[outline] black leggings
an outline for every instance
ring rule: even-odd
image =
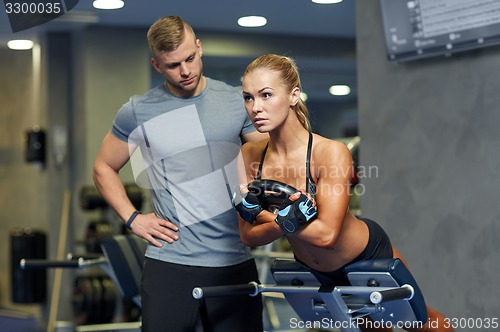
[[[262,300],[260,294],[254,297],[246,296],[234,296],[197,300],[192,297],[192,289],[198,286],[202,287],[220,285],[245,284],[251,281],[259,282],[255,263],[253,259],[237,265],[226,267],[202,267],[179,265],[148,258],[146,258],[143,271],[142,294],[142,331],[151,332],[194,332],[201,318],[204,326],[209,326],[204,332],[230,332],[239,331],[258,332],[263,330],[262,315]],[[202,319],[208,316],[208,320]]]
[[[358,218],[366,224],[369,230],[369,240],[364,250],[353,260],[339,269],[331,272],[327,272],[311,271],[319,280],[323,284],[334,284],[340,286],[346,286],[350,284],[344,272],[346,266],[358,261],[380,258],[393,258],[393,253],[392,246],[388,236],[380,225],[374,221],[366,218]]]

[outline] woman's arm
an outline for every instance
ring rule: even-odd
[[[316,208],[319,216],[297,232],[287,236],[292,240],[298,240],[319,247],[329,249],[334,247],[338,239],[343,225],[344,217],[347,211],[350,197],[350,181],[353,171],[352,158],[350,152],[344,144],[330,140],[324,140],[315,145],[313,156],[314,173],[317,178]],[[253,223],[249,223],[238,216],[241,240],[247,245],[253,247],[268,244],[283,236],[283,232],[275,221],[276,215],[268,211],[262,211],[255,219]],[[254,180],[255,166],[259,163],[260,154],[255,151],[263,151],[250,144],[246,144],[242,149],[242,162],[239,166],[245,170],[240,182],[245,184]]]
[[[264,210],[260,212],[252,223],[245,221],[238,213],[240,235],[242,242],[248,246],[255,247],[270,243],[284,235],[279,227],[274,221],[276,215],[268,211]],[[262,151],[267,141],[255,143],[250,142],[243,145],[240,156],[238,159],[238,174],[239,182],[243,187],[255,179]]]
[[[277,217],[274,213],[264,210],[257,217],[253,224],[251,224],[245,221],[238,216],[239,222],[240,235],[242,242],[248,246],[255,247],[268,244],[278,239],[283,236],[283,233],[279,227],[273,220]]]
[[[350,180],[352,177],[353,167],[351,153],[343,143],[330,140],[326,140],[315,145],[313,156],[313,166],[317,176],[317,181],[316,206],[318,213],[316,220],[312,221],[296,233],[289,236],[291,238],[306,242],[318,247],[329,249],[334,248],[342,229],[345,215],[347,213],[350,196]]]

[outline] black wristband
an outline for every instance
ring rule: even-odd
[[[136,211],[133,212],[129,218],[126,223],[126,227],[129,229],[131,229],[131,225],[132,223],[140,212],[136,210]]]

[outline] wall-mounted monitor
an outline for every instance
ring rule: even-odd
[[[500,0],[380,0],[388,60],[399,62],[413,60],[431,56],[448,55],[453,53],[491,45],[500,42]]]

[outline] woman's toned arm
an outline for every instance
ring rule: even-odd
[[[317,247],[329,249],[334,247],[338,239],[348,207],[350,182],[353,170],[351,154],[345,145],[339,142],[325,139],[315,145],[313,156],[313,166],[317,181],[316,207],[318,211],[318,217],[295,233],[287,235],[290,240],[304,242]],[[276,215],[268,211],[262,211],[251,225],[239,217],[240,232],[242,241],[249,246],[258,246],[267,244],[283,236],[283,232],[275,221]],[[262,148],[254,145],[249,145],[242,149],[243,163],[245,171],[245,179],[246,183],[254,179],[255,168],[258,164]]]
[[[276,215],[268,211],[264,210],[260,212],[252,223],[243,220],[238,213],[240,235],[242,242],[248,246],[255,247],[270,243],[284,235],[279,227],[274,221]],[[239,183],[244,187],[250,182],[254,180],[260,160],[263,149],[268,140],[259,142],[250,142],[243,145],[238,163],[238,169]],[[245,188],[241,194],[246,194]]]
[[[309,243],[317,247],[328,249],[333,249],[339,238],[346,214],[350,197],[350,180],[352,176],[353,169],[352,158],[350,152],[344,144],[339,142],[326,139],[316,144],[313,155],[314,162],[313,166],[317,175],[317,183],[316,204],[318,215],[316,219],[303,227],[301,230],[288,237]]]

